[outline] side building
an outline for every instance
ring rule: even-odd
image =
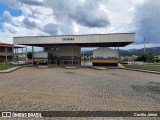
[[[13,56],[14,57],[16,58],[17,54],[15,53],[18,53],[18,49],[20,48],[24,48],[21,46],[11,44],[5,43],[0,42],[0,62],[9,62],[13,60]]]
[[[119,55],[118,50],[115,50],[110,48],[104,47],[100,47],[102,48],[99,48],[95,50],[93,50],[93,58],[92,60],[93,66],[118,66],[119,60]]]

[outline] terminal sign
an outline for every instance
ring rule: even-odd
[[[62,41],[73,41],[75,39],[73,38],[62,38]]]

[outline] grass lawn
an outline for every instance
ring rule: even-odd
[[[15,65],[4,63],[0,63],[0,70],[4,70],[10,68],[18,66],[19,65]]]
[[[148,70],[156,71],[160,71],[160,66],[146,65],[123,65],[127,68],[141,69]]]

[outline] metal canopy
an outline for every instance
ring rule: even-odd
[[[83,47],[123,47],[134,42],[135,40],[135,33],[116,33],[112,34],[100,34],[82,35],[69,35],[51,36],[34,36],[18,37],[14,37],[14,44],[24,45],[33,46],[43,47],[46,46],[71,46],[75,45]]]
[[[128,45],[132,43],[133,42],[127,42],[121,43],[123,42],[119,43],[81,43],[77,44],[79,43],[75,44],[20,44],[22,45],[33,46],[42,47],[46,46],[45,47],[49,46],[47,47],[52,46],[74,46],[89,47],[119,47],[117,46],[122,47],[123,47]]]

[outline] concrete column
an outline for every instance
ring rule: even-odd
[[[9,52],[7,51],[7,47],[5,47],[5,53]]]
[[[14,61],[16,61],[16,48],[14,48]]]
[[[43,47],[43,52],[45,52],[45,47]],[[48,46],[48,48],[49,48],[49,47]],[[49,52],[49,49],[48,50]]]
[[[8,56],[6,56],[6,62],[8,62]]]
[[[14,61],[14,43],[12,46],[12,61]]]
[[[32,45],[32,65],[34,61],[33,54],[34,56],[34,47]]]
[[[27,54],[28,50],[27,49],[27,45],[26,48],[26,62],[27,60]]]
[[[83,64],[85,67],[85,55],[83,50]]]
[[[7,47],[5,47],[5,53],[7,54]],[[7,55],[4,57],[6,57],[6,63],[8,60],[7,59]]]
[[[16,48],[17,52],[16,51],[17,55],[17,60],[18,62],[18,57],[19,59],[18,54],[18,48]]]
[[[23,47],[22,50],[22,61],[24,61],[23,58]]]
[[[72,67],[73,65],[73,45],[71,46],[72,48]]]
[[[120,63],[120,57],[119,46],[119,42],[118,44],[118,55],[119,59],[118,57],[119,61]]]
[[[17,55],[18,53],[18,47],[17,49]]]

